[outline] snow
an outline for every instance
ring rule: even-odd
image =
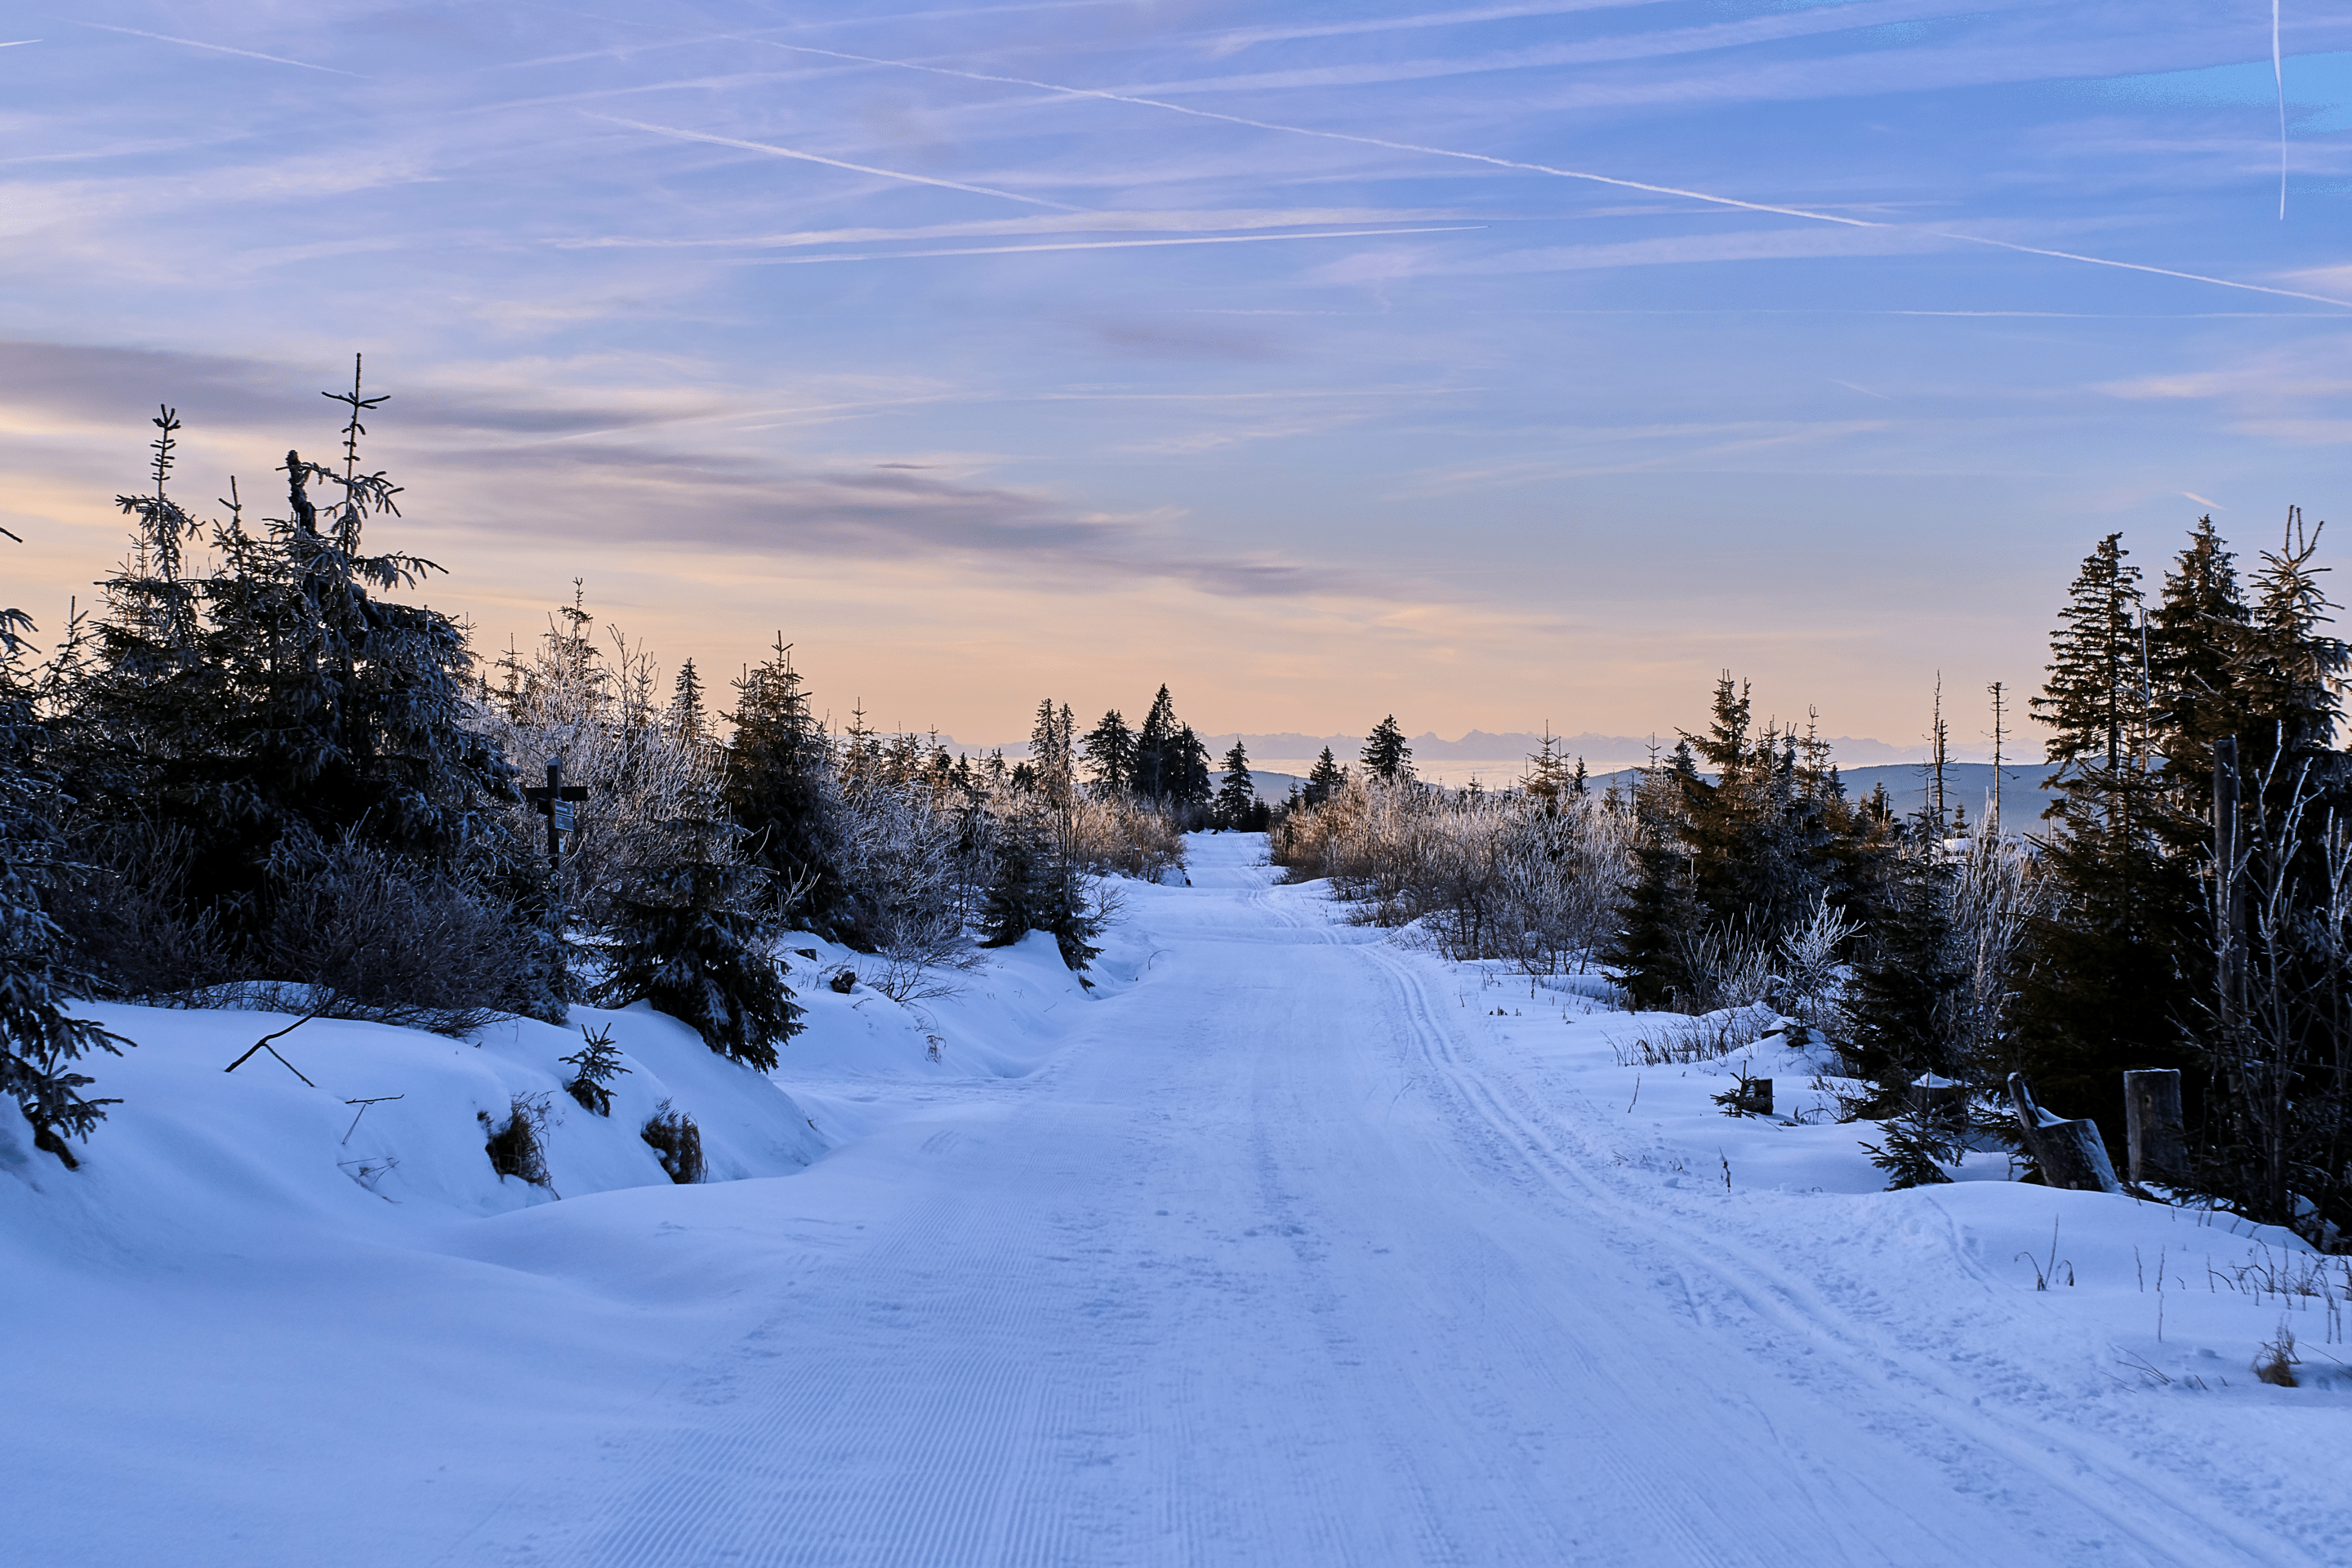
[[[1774,1037],[1714,1062],[1620,1065],[1653,1019],[1596,1008],[1591,984],[1447,963],[1343,920],[1322,886],[1274,887],[1256,837],[1194,837],[1190,887],[1132,884],[1089,993],[1037,937],[992,958],[961,996],[908,1006],[819,979],[858,957],[830,947],[793,966],[811,1024],[766,1082],[650,1013],[583,1014],[628,1053],[609,1122],[559,1097],[548,1152],[558,1200],[488,1171],[476,1114],[559,1084],[579,1031],[507,1025],[476,1044],[318,1020],[278,1042],[316,1090],[264,1055],[219,1070],[280,1018],[102,1008],[141,1047],[100,1069],[119,1106],[75,1173],[0,1134],[0,1290],[10,1557],[89,1564],[1181,1563],[2342,1563],[2352,1514],[2335,1466],[2352,1426],[2336,1307],[2352,1280],[2287,1237],[2148,1202],[2016,1185],[1998,1155],[1969,1155],[1958,1184],[1888,1194],[1858,1143],[1875,1130],[1827,1120],[1818,1062]],[[719,1181],[672,1186],[635,1130],[664,1098],[698,1119]],[[2300,1338],[2305,1387],[2265,1386],[2247,1368],[2284,1320]],[[1737,1068],[1776,1079],[1778,1118],[1727,1117],[1712,1101]],[[370,1192],[343,1168],[356,1152],[398,1160]],[[350,1137],[346,1100],[384,1092]],[[2329,1296],[2289,1289],[2327,1268]]]

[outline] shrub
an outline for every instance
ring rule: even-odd
[[[665,1099],[641,1130],[641,1136],[656,1152],[664,1170],[677,1184],[692,1184],[704,1181],[706,1168],[698,1129],[690,1115],[674,1110],[670,1101]]]
[[[487,1132],[486,1150],[494,1170],[504,1179],[509,1175],[553,1191],[544,1158],[543,1135],[551,1119],[550,1095],[544,1093],[534,1095],[517,1094],[511,1098],[508,1117],[501,1122],[494,1122],[488,1111],[477,1112]]]

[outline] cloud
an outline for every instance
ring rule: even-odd
[[[1257,554],[1202,551],[1182,541],[1171,513],[1121,514],[1087,510],[1046,490],[942,476],[927,464],[843,460],[730,445],[737,425],[764,414],[742,392],[642,384],[581,388],[555,400],[539,389],[622,367],[525,365],[446,367],[422,384],[393,388],[395,400],[370,422],[374,453],[405,486],[409,528],[494,533],[503,541],[613,545],[658,536],[666,550],[720,556],[751,553],[886,563],[919,557],[1035,581],[1171,582],[1202,591],[1259,597],[1370,592],[1370,582],[1351,572]],[[0,342],[0,430],[26,418],[121,442],[127,483],[158,400],[173,403],[208,450],[234,445],[251,451],[254,469],[274,466],[289,440],[307,449],[331,444],[334,416],[319,402],[284,390],[318,375],[264,361],[20,341]],[[695,426],[724,426],[704,440],[681,439]],[[216,482],[188,474],[192,489]]]
[[[1197,233],[1220,231],[1443,222],[1449,220],[1491,221],[1484,216],[1450,208],[1301,207],[1267,209],[1066,212],[1005,218],[909,226],[850,227],[730,236],[688,237],[658,234],[586,237],[553,239],[549,244],[565,249],[784,248],[853,244],[1090,233]]]
[[[1926,253],[1952,248],[1959,242],[1938,232],[1913,227],[1878,226],[1863,229],[1785,228],[1675,237],[1601,244],[1524,249],[1471,257],[1445,256],[1426,247],[1389,247],[1363,252],[1318,269],[1318,279],[1336,284],[1362,284],[1420,276],[1486,276],[1740,261]]]
[[[81,23],[88,27],[183,46],[202,51],[221,54],[358,79],[361,74],[340,68],[236,47],[100,23]]]
[[[846,171],[1031,205],[1071,210],[1066,205],[1043,198],[933,176],[859,163],[771,142],[763,142],[599,114],[590,117],[668,138],[715,145],[824,165]]]
[[[1478,55],[1373,61],[1126,84],[1108,89],[1118,94],[1151,96],[1358,86],[1698,53],[1948,16],[1946,0],[1853,0],[1846,5],[1818,5],[1730,22],[1530,46]],[[2034,5],[2038,0],[1991,0],[1979,8],[1988,11]]]

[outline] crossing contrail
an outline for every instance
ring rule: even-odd
[[[678,139],[704,142],[812,163],[854,172],[1004,199],[1070,213],[1085,210],[1045,199],[936,177],[856,163],[787,147],[645,122],[609,115],[583,111],[587,117]]]
[[[85,26],[181,45],[204,50],[364,79],[359,73],[268,54],[134,28],[97,23],[83,23]]]
[[[1463,225],[1436,227],[1362,229],[1293,233],[1181,237],[1114,240],[1062,242],[1021,246],[982,247],[757,258],[746,264],[763,266],[809,265],[905,258],[1018,254],[1177,246],[1218,245],[1298,240],[1450,233],[1484,228],[1486,225]]]
[[[2280,41],[2280,0],[2272,0],[2272,48],[2279,121],[2280,161],[2279,219],[2283,221],[2285,216],[2287,175],[2287,133],[2283,78],[2283,62]]]
[[[1243,127],[1449,159],[1697,201],[1726,207],[1862,228],[1900,229],[1908,226],[1739,198],[1587,171],[1343,132],[1265,121],[1106,89],[1078,88],[1050,82],[758,38],[746,40],[779,49],[888,68],[1001,85],[1016,85],[1061,96],[1136,105]],[[2350,309],[2352,300],[2117,259],[2032,246],[1957,231],[1925,229],[1916,231],[1951,241]]]

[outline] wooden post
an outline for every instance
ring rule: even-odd
[[[2242,1016],[2245,995],[2245,950],[2243,926],[2243,901],[2239,890],[2241,791],[2236,738],[2224,736],[2214,742],[2212,834],[2215,868],[2215,913],[2217,921],[2219,999],[2224,1026],[2235,1023]]]
[[[588,798],[588,790],[583,785],[567,785],[562,783],[562,760],[561,756],[547,761],[545,788],[521,792],[537,810],[547,816],[547,849],[549,859],[549,889],[548,923],[551,935],[561,949],[565,914],[561,900],[560,876],[563,833],[576,831],[575,804]]]
[[[2179,1072],[2173,1069],[2141,1069],[2124,1073],[2127,1124],[2128,1168],[2133,1184],[2173,1181],[2185,1172],[2186,1154]]]
[[[1965,1119],[1967,1089],[1965,1084],[1943,1079],[1931,1072],[1910,1083],[1906,1091],[1906,1106],[1913,1113],[1926,1120],[1956,1124]]]
[[[2023,1074],[2011,1073],[2006,1082],[2024,1141],[2048,1185],[2065,1189],[2120,1194],[2122,1189],[2095,1123],[2087,1119],[2067,1120],[2053,1116],[2036,1105]]]

